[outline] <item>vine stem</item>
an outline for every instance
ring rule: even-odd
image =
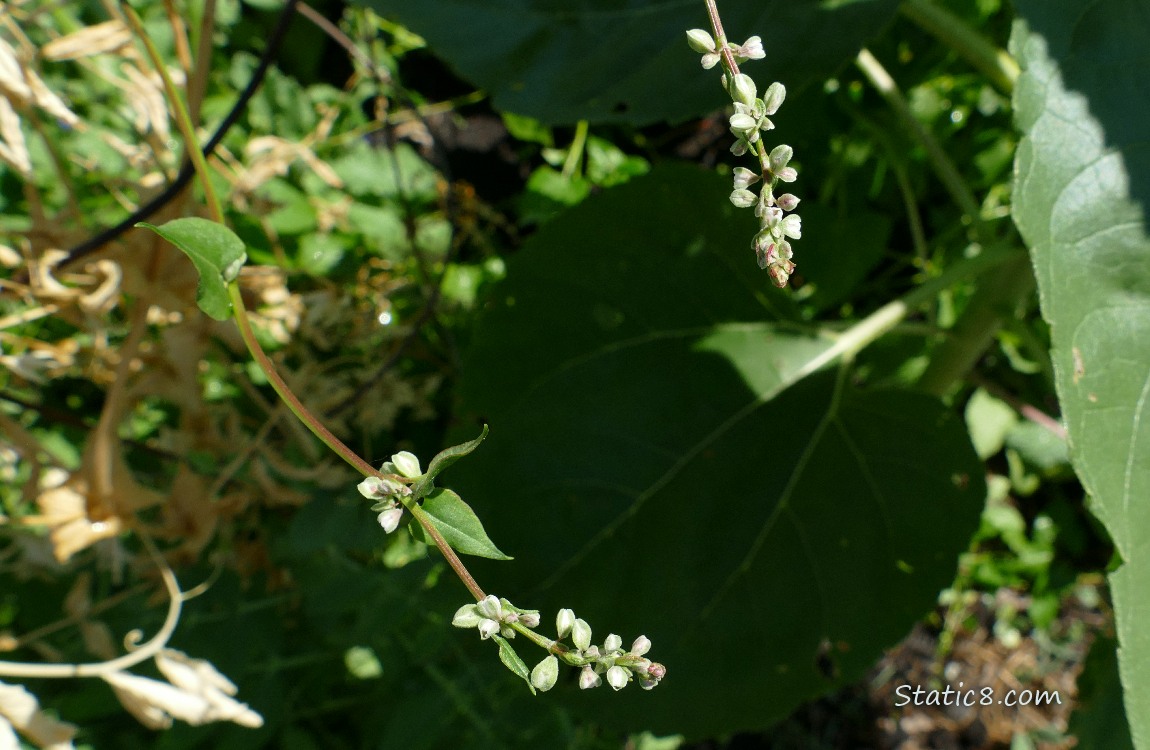
[[[0,661],[0,676],[28,678],[57,678],[96,677],[125,670],[151,658],[166,646],[171,637],[180,618],[183,597],[173,572],[147,534],[140,533],[139,536],[159,570],[169,597],[169,606],[166,618],[156,635],[146,643],[130,653],[104,662],[77,664],[43,664]]]
[[[364,476],[386,477],[398,480],[404,479],[382,474],[349,448],[307,409],[282,378],[256,338],[237,282],[233,280],[227,285],[234,318],[246,347],[280,398],[303,424],[330,449]],[[185,146],[206,196],[212,218],[220,224],[226,226],[220,201],[212,185],[206,160],[198,145],[187,109],[169,76],[157,51],[148,37],[138,16],[131,7],[123,6],[134,30],[145,46],[152,61],[163,79],[167,95],[176,111],[176,121],[185,140]],[[453,570],[477,601],[482,600],[486,595],[458,556],[435,527],[427,513],[414,502],[407,507],[434,542]]]
[[[906,0],[899,5],[899,11],[917,25],[947,45],[987,77],[999,91],[1009,96],[1012,92],[1020,71],[1017,61],[1007,52],[996,46],[972,28],[962,19],[945,8],[927,0]]]

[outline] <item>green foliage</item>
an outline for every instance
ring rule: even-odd
[[[452,548],[461,553],[499,560],[509,560],[513,559],[500,551],[488,537],[480,520],[470,506],[451,490],[441,488],[433,491],[425,497],[421,506],[437,529]],[[415,539],[425,544],[432,545],[432,541],[417,521],[413,520],[409,524],[409,528]]]
[[[819,644],[828,640],[844,680],[855,679],[931,605],[975,527],[984,490],[978,463],[961,424],[931,398],[855,389],[826,374],[792,387],[827,344],[795,327],[764,298],[729,291],[753,286],[757,269],[724,258],[742,229],[713,197],[723,182],[693,168],[663,167],[586,202],[548,224],[512,262],[480,325],[461,385],[464,413],[480,413],[501,426],[482,451],[458,469],[455,485],[484,510],[484,519],[535,567],[489,573],[501,591],[530,590],[542,577],[544,608],[576,604],[590,618],[619,621],[624,634],[643,629],[656,644],[671,673],[656,702],[643,701],[644,727],[701,736],[779,718],[833,684],[815,668]],[[595,706],[620,720],[640,705],[621,694]],[[578,256],[582,272],[566,274],[562,259]]]
[[[702,2],[653,5],[645,0],[623,0],[607,3],[590,0],[569,0],[436,3],[415,3],[392,0],[360,0],[362,4],[393,16],[421,36],[462,75],[491,94],[496,108],[552,124],[570,124],[582,120],[642,125],[664,120],[677,121],[714,109],[717,105],[715,77],[700,74],[697,57],[683,52],[684,31],[707,23]],[[774,78],[797,90],[833,74],[890,21],[898,5],[894,0],[823,1],[763,4],[741,3],[722,8],[729,38],[737,43],[754,34],[762,35]]]
[[[160,227],[144,222],[138,223],[138,227],[150,229],[180,249],[195,264],[199,277],[197,303],[204,313],[217,320],[225,320],[230,317],[232,306],[226,287],[238,277],[241,268],[247,259],[242,240],[226,227],[210,220],[194,217],[171,220]]]
[[[1150,380],[1145,347],[1135,345],[1150,339],[1150,234],[1147,230],[1147,200],[1150,196],[1150,163],[1146,159],[1144,123],[1150,112],[1144,78],[1146,15],[1141,3],[1112,0],[1083,9],[1076,3],[1021,2],[1012,47],[1024,69],[1016,94],[1018,124],[1025,136],[1019,148],[1014,210],[1015,220],[1031,248],[1038,279],[1043,315],[1051,327],[1051,356],[1070,439],[1071,459],[1092,501],[1091,508],[1108,530],[1123,564],[1109,576],[1118,628],[1119,664],[1135,747],[1150,747],[1150,660],[1145,635],[1150,609],[1145,593],[1150,587],[1150,450]]]

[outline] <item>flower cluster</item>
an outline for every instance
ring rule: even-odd
[[[399,498],[411,496],[411,488],[397,481],[381,477],[374,476],[364,479],[357,487],[360,493],[368,499],[376,501],[371,510],[378,512],[378,521],[388,535],[397,528],[404,513],[404,508]],[[412,479],[416,479],[423,475],[419,459],[411,453],[404,451],[392,456],[390,461],[383,464],[380,471],[384,474],[396,475]]]
[[[789,146],[778,145],[768,153],[761,139],[761,133],[775,128],[771,119],[785,99],[786,92],[782,83],[774,82],[760,95],[751,77],[738,71],[736,64],[765,56],[758,36],[749,38],[743,45],[724,44],[736,63],[735,68],[725,65],[727,71],[722,78],[723,85],[734,102],[734,112],[729,119],[730,130],[737,138],[730,151],[737,156],[750,154],[756,159],[758,170],[739,167],[734,170],[734,187],[729,199],[735,206],[743,208],[753,207],[760,222],[760,230],[754,237],[753,245],[760,268],[767,269],[774,285],[784,288],[794,270],[793,254],[789,239],[801,238],[801,218],[793,212],[800,200],[789,192],[776,197],[774,190],[780,182],[791,183],[797,178],[797,170],[789,165],[793,152]],[[710,33],[699,28],[687,31],[689,45],[702,55],[703,68],[710,69],[723,59],[722,51]],[[765,183],[757,194],[750,187],[761,180]]]
[[[508,600],[489,595],[480,602],[459,607],[451,623],[460,628],[477,628],[483,640],[497,635],[509,639],[515,637],[517,629],[551,652],[530,671],[529,683],[540,692],[550,690],[557,683],[560,660],[580,669],[579,685],[582,690],[600,686],[604,677],[614,690],[620,690],[636,677],[644,689],[653,689],[666,674],[666,666],[645,658],[652,642],[645,636],[639,636],[627,651],[623,650],[621,637],[609,634],[601,646],[591,644],[592,629],[585,621],[576,617],[571,609],[560,609],[556,619],[558,640],[552,641],[530,631],[539,625],[540,619],[538,610],[525,610],[514,606]],[[574,645],[571,649],[560,642],[569,637]]]
[[[459,608],[453,617],[452,624],[462,628],[476,627],[479,631],[481,638],[485,640],[496,634],[509,639],[515,637],[515,630],[510,626],[518,621],[528,628],[536,628],[540,621],[539,610],[526,610],[515,607],[508,600],[489,595],[475,604],[465,605]]]
[[[603,680],[599,675],[604,675],[609,685],[616,691],[623,689],[636,675],[643,690],[653,689],[666,674],[666,667],[644,657],[651,647],[651,641],[643,634],[634,640],[629,651],[622,650],[622,639],[617,634],[609,634],[601,647],[591,644],[591,627],[583,620],[576,617],[571,609],[563,609],[557,614],[556,625],[560,641],[569,635],[577,650],[567,655],[582,663],[579,679],[580,689],[589,689],[601,685]],[[536,687],[542,690],[548,689],[555,683],[552,677],[549,684],[541,680],[536,683],[536,671],[541,671],[541,679],[552,671],[546,665],[555,656],[549,656],[533,670],[532,679]]]

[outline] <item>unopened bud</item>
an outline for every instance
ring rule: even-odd
[[[640,635],[633,643],[630,652],[632,655],[639,656],[643,656],[649,651],[652,646],[651,641],[644,635]]]
[[[800,199],[792,194],[786,193],[776,199],[777,205],[783,210],[789,212],[794,210],[800,202]]]
[[[378,514],[377,519],[379,523],[386,533],[389,534],[396,530],[400,522],[404,512],[403,507],[396,507],[384,511]]]
[[[732,204],[740,208],[745,208],[750,207],[758,201],[758,197],[751,191],[746,189],[736,189],[731,193],[729,198]]]
[[[576,647],[584,651],[590,647],[592,632],[588,623],[581,619],[576,619],[572,627],[572,640]]]
[[[538,690],[545,692],[551,689],[557,683],[558,669],[558,661],[557,657],[553,655],[549,655],[536,665],[532,670],[530,676],[531,684]]]
[[[584,690],[596,687],[602,683],[601,679],[590,665],[582,667],[579,679],[579,687]]]
[[[793,155],[793,149],[787,145],[783,144],[775,147],[770,153],[769,160],[769,166],[772,172],[776,174],[789,163]]]
[[[621,637],[616,634],[609,634],[605,640],[603,646],[603,650],[607,655],[620,649],[622,644]]]
[[[500,632],[501,624],[495,620],[483,618],[477,627],[483,640],[489,639],[492,636]]]
[[[706,53],[712,53],[716,51],[716,44],[711,34],[704,30],[695,28],[687,31],[688,43],[691,49],[701,54]]]
[[[575,616],[572,609],[562,609],[557,613],[556,621],[557,637],[561,640],[567,637],[570,633],[576,620]]]
[[[536,610],[531,612],[526,612],[520,615],[519,616],[519,621],[528,628],[536,628],[540,623],[540,615]]]
[[[477,627],[483,618],[478,612],[474,604],[470,604],[462,606],[458,609],[453,618],[452,623],[455,627],[466,628]]]
[[[759,180],[760,176],[751,170],[743,167],[736,167],[733,171],[733,188],[737,190],[740,189],[745,189]]]
[[[480,614],[487,618],[498,621],[502,619],[502,606],[498,598],[493,595],[489,595],[475,605]]]
[[[419,478],[422,474],[419,459],[413,454],[403,450],[402,452],[395,454],[391,457],[392,462],[395,466],[398,473],[408,478]]]
[[[756,98],[757,90],[753,80],[750,76],[741,73],[734,76],[732,81],[728,89],[733,101],[741,103],[748,106],[752,104]]]
[[[773,82],[764,93],[762,99],[767,116],[775,114],[785,99],[786,91],[784,86],[781,83]]]
[[[607,681],[616,692],[626,686],[630,678],[628,671],[621,666],[615,665],[608,669],[606,675]]]

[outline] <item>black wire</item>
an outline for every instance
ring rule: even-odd
[[[249,82],[232,107],[203,148],[203,153],[206,159],[223,140],[229,130],[237,121],[263,81],[296,13],[299,0],[288,0],[281,10],[275,26],[267,39],[267,43]],[[57,266],[62,267],[75,262],[97,250],[118,237],[139,222],[145,220],[175,198],[193,179],[195,171],[190,160],[185,160],[176,177],[163,191],[138,208],[120,223],[105,229],[69,249],[66,256]]]

